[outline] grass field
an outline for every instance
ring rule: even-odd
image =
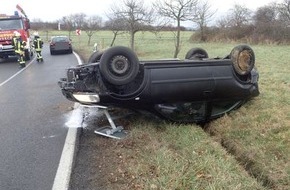
[[[257,45],[249,44],[255,52],[256,58],[256,65],[260,74],[260,95],[237,110],[208,124],[204,129],[195,125],[178,125],[157,121],[153,121],[149,118],[140,117],[127,120],[130,131],[129,137],[121,141],[116,141],[100,138],[93,138],[97,142],[92,142],[91,146],[99,146],[101,142],[107,146],[102,153],[103,157],[95,157],[96,167],[101,165],[107,171],[102,180],[108,189],[185,189],[272,189],[283,190],[290,189],[290,55],[288,46],[270,45]],[[173,57],[174,47],[173,35],[170,31],[157,34],[146,32],[137,34],[136,41],[136,51],[140,59],[163,58]],[[183,59],[187,51],[193,47],[201,47],[207,50],[210,57],[222,57],[230,53],[231,49],[239,43],[195,43],[188,41],[192,32],[182,32],[182,48],[178,57]],[[72,36],[73,44],[77,52],[82,56],[85,62],[88,58],[92,49],[93,43],[97,42],[100,48],[107,48],[111,42],[113,34],[107,31],[96,32],[91,45],[87,45],[88,41],[84,33],[80,36]],[[124,34],[117,38],[115,45],[129,46],[129,36]],[[105,160],[116,160],[115,165],[106,165]],[[92,186],[97,182],[90,180]]]

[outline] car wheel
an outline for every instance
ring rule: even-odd
[[[200,48],[194,48],[190,49],[187,53],[185,57],[185,59],[199,59],[208,58],[208,54],[204,49]]]
[[[94,52],[90,57],[89,56],[88,63],[94,63],[99,62],[103,54],[103,52],[99,51]]]
[[[255,56],[254,52],[249,46],[245,45],[241,45],[234,47],[232,51],[231,52],[230,57],[233,63],[234,68],[236,72],[240,75],[246,75],[249,73],[250,73],[254,66],[255,62]]]
[[[134,80],[134,79],[137,75],[139,70],[139,61],[137,55],[129,48],[121,46],[115,46],[105,51],[100,60],[100,69],[101,73],[106,80],[110,83],[116,85],[124,85],[129,83]]]

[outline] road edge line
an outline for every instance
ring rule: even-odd
[[[58,168],[54,181],[53,185],[52,190],[67,190],[69,187],[70,183],[70,179],[72,171],[73,164],[74,162],[74,158],[77,151],[76,150],[76,145],[78,133],[78,128],[69,128],[66,138],[64,147],[63,148],[62,155],[59,164]]]
[[[64,146],[62,152],[56,175],[55,176],[52,188],[52,190],[66,190],[69,188],[71,175],[73,166],[74,164],[74,159],[77,151],[77,147],[76,145],[79,139],[78,139],[80,132],[80,128],[69,128],[67,134]],[[73,52],[76,57],[78,61],[78,64],[81,65],[82,63],[81,59],[80,59],[79,55],[74,52]],[[80,104],[76,103],[74,105],[74,112],[79,105]],[[73,112],[72,115],[74,115]]]

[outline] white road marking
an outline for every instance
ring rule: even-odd
[[[81,127],[82,121],[83,120],[77,119],[77,120],[73,117],[79,117],[79,104],[75,103],[74,105],[74,109],[70,117],[70,118],[66,124],[69,127],[67,135],[63,149],[59,164],[53,185],[52,190],[65,190],[69,189],[69,186],[72,169],[75,154],[76,148],[77,136],[78,128]],[[74,54],[77,58],[79,65],[83,64],[79,56],[74,52]],[[75,127],[70,127],[73,125]]]
[[[41,138],[45,139],[57,137],[57,135],[52,135],[48,136],[44,136]]]
[[[16,73],[12,76],[0,84],[0,88],[2,86],[11,80],[19,74],[28,68],[33,62],[36,58],[35,56],[26,66],[26,67],[23,68]]]
[[[52,190],[67,190],[69,187],[70,178],[73,162],[75,151],[75,146],[77,139],[77,127],[71,127],[73,122],[74,126],[78,126],[77,125],[81,126],[81,125],[80,121],[82,122],[82,120],[75,121],[73,117],[77,115],[79,115],[79,113],[73,113],[75,112],[79,112],[79,109],[74,109],[74,110],[69,120],[66,124],[69,127],[65,142],[60,160],[57,172],[54,181],[53,185]],[[34,59],[29,62],[26,66],[26,67],[20,70],[12,76],[0,84],[0,87],[6,84],[7,83],[30,66],[36,58],[35,56]],[[77,58],[79,65],[83,64],[79,56],[74,52],[73,51],[74,54]],[[75,108],[77,108],[79,104],[75,104]],[[54,137],[53,135],[48,138],[50,138]],[[43,138],[47,138],[48,137],[43,137]],[[69,122],[72,121],[72,123]]]
[[[62,153],[57,172],[55,177],[54,182],[52,189],[53,190],[65,190],[69,188],[69,184],[71,175],[73,162],[74,158],[75,150],[75,146],[77,134],[77,128],[69,128]]]

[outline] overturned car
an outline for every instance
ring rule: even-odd
[[[95,105],[109,107],[117,107],[126,108],[134,110],[148,111],[168,120],[176,122],[187,122],[204,123],[219,117],[232,110],[237,108],[251,98],[259,95],[258,82],[259,74],[255,67],[255,55],[253,50],[247,45],[238,45],[226,56],[222,58],[209,58],[207,52],[201,48],[193,48],[188,51],[184,60],[174,59],[153,60],[139,61],[138,57],[131,49],[121,46],[112,47],[102,52],[96,52],[92,54],[87,64],[74,67],[67,70],[67,76],[58,82],[64,96],[69,100],[87,105]]]

